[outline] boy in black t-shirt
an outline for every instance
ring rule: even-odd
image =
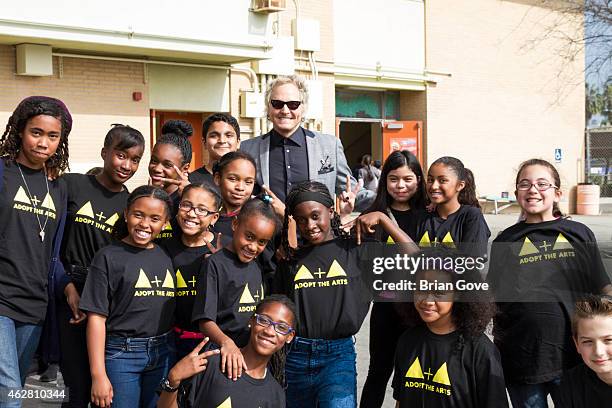
[[[11,116],[0,141],[0,341],[2,347],[0,354],[0,399],[6,407],[19,406],[21,401],[8,399],[6,394],[9,389],[23,387],[29,365],[38,343],[49,300],[48,279],[58,267],[53,258],[57,257],[65,216],[66,187],[63,181],[55,178],[68,167],[68,138],[72,125],[72,118],[65,105],[57,99],[41,96],[34,96],[25,99],[19,104]]]
[[[86,343],[86,334],[85,313],[79,310],[80,299],[92,259],[97,251],[111,243],[111,232],[114,225],[123,214],[129,193],[124,185],[137,171],[144,149],[144,138],[138,130],[122,125],[115,125],[106,135],[101,153],[105,165],[98,175],[67,174],[62,177],[68,187],[68,212],[66,226],[60,255],[66,274],[56,275],[56,289],[59,293],[57,301],[57,315],[60,334],[60,346],[61,350],[60,367],[65,384],[70,390],[69,407],[87,407],[90,399],[91,383]]]
[[[584,363],[566,372],[561,381],[561,408],[579,408],[602,407],[612,404],[612,298],[608,296],[588,296],[583,300],[576,303],[572,323],[573,337],[578,352],[582,357]]]
[[[219,160],[223,156],[227,153],[237,151],[240,145],[240,127],[237,120],[231,115],[224,113],[214,113],[205,119],[202,126],[202,137],[204,146],[208,153],[208,161],[206,165],[195,170],[189,174],[189,181],[193,183],[204,182],[208,182],[213,183],[213,167]]]
[[[221,370],[221,358],[219,349],[199,354],[208,339],[203,340],[191,353],[176,364],[170,371],[167,378],[160,384],[163,391],[158,402],[158,408],[180,407],[217,408],[241,407],[278,408],[285,406],[285,394],[277,379],[282,381],[284,360],[280,353],[284,346],[292,341],[294,334],[295,312],[293,303],[284,296],[273,295],[259,302],[249,321],[250,334],[248,343],[241,350],[248,368],[236,382],[228,378]]]

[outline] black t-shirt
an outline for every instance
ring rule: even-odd
[[[215,236],[219,233],[223,234],[221,240],[225,247],[227,243],[231,242],[233,235],[232,225],[232,221],[235,217],[235,215],[228,216],[224,214],[220,214],[218,219],[213,226],[212,230]]]
[[[188,178],[189,182],[193,184],[200,183],[205,183],[203,182],[209,183],[214,186],[214,179],[212,174],[208,172],[208,171],[203,165],[189,174]]]
[[[93,175],[86,175],[71,173],[63,176],[68,190],[68,201],[66,225],[61,250],[61,260],[69,273],[72,266],[88,267],[97,251],[111,243],[111,232],[115,222],[123,215],[129,193],[126,189],[120,192],[112,192],[99,183]],[[82,284],[86,277],[85,268],[79,268],[79,272],[72,276]]]
[[[417,240],[417,223],[414,219],[421,213],[410,209],[408,210],[398,210],[390,208],[386,213],[387,215],[391,215],[392,220],[396,223],[399,228],[404,232],[413,240]],[[394,243],[393,239],[390,236],[387,232],[383,230],[381,237],[381,242]]]
[[[489,270],[487,278],[498,302],[499,312],[495,319],[494,329],[495,341],[500,350],[506,378],[509,383],[541,383],[560,377],[563,370],[574,366],[580,361],[572,341],[570,318],[573,312],[573,303],[584,293],[601,293],[601,289],[610,282],[602,263],[592,231],[582,224],[564,218],[535,224],[519,223],[503,231],[493,242]]]
[[[96,253],[90,267],[80,303],[80,309],[89,312],[93,312],[107,317],[106,324],[107,335],[143,338],[164,334],[172,328],[175,308],[175,283],[171,259],[162,248],[156,245],[151,249],[138,248],[121,242],[115,242]]]
[[[224,333],[233,340],[238,347],[244,347],[249,339],[248,321],[255,311],[256,305],[263,297],[262,271],[258,263],[254,261],[247,263],[241,262],[235,254],[228,249],[225,248],[207,258],[203,264],[197,283],[197,296],[194,303],[192,320],[195,322],[204,319],[214,321]]]
[[[197,247],[188,247],[179,239],[174,238],[165,242],[164,247],[171,257],[176,279],[176,298],[175,325],[184,330],[194,332],[199,332],[198,324],[192,324],[192,316],[193,306],[197,293],[197,278],[206,254],[211,253],[206,245]],[[213,240],[212,245],[217,245]]]
[[[412,227],[416,233],[416,237],[415,242],[421,247],[429,247],[437,244],[441,244],[452,248],[456,248],[465,253],[475,257],[487,257],[487,243],[490,236],[490,231],[482,214],[478,208],[467,205],[461,205],[458,211],[451,214],[445,219],[441,218],[437,212],[429,212],[422,210],[416,212],[414,220],[416,226]]]
[[[66,202],[66,185],[62,179],[48,181],[43,171],[31,169],[19,164],[26,182],[24,183],[17,164],[13,161],[8,165],[5,161],[2,184],[0,191],[0,316],[5,316],[22,323],[39,324],[45,319],[48,297],[49,268],[53,247],[53,242],[61,217],[65,214]],[[44,226],[44,241],[40,237],[41,226]],[[47,194],[47,180],[49,191]]]
[[[399,401],[399,407],[436,407],[471,408],[508,407],[504,379],[499,354],[494,345],[484,333],[474,338],[465,339],[457,332],[444,335],[433,334],[425,325],[420,325],[406,331],[399,339],[396,348],[394,377],[392,383],[394,400]]]
[[[284,391],[268,370],[264,379],[255,379],[244,373],[235,382],[220,371],[220,355],[213,355],[208,358],[207,369],[181,384],[178,392],[177,401],[180,408],[261,408],[278,408],[285,407],[285,396]]]
[[[371,296],[362,273],[362,260],[367,258],[367,246],[359,247],[353,240],[337,238],[315,246],[309,246],[298,249],[292,261],[280,263],[276,272],[273,293],[284,293],[295,302],[298,314],[297,335],[304,337],[318,339],[336,339],[349,337],[357,333],[369,309]]]
[[[170,199],[172,204],[170,219],[163,227],[161,232],[155,238],[154,242],[160,245],[163,245],[165,241],[170,240],[174,237],[179,238],[182,233],[182,231],[176,220],[176,216],[178,212],[181,195],[180,195],[177,190],[170,195]]]
[[[588,408],[609,406],[612,402],[612,386],[605,383],[591,370],[583,363],[564,373],[561,384],[561,401],[558,405],[559,408]]]

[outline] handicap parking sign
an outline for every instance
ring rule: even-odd
[[[562,159],[562,149],[560,148],[556,148],[554,153],[555,161],[556,163],[560,163]]]

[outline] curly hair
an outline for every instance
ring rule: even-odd
[[[464,340],[476,337],[484,332],[487,326],[496,313],[496,307],[491,296],[487,292],[475,290],[467,292],[455,292],[452,300],[451,319],[457,330]],[[483,281],[477,271],[460,274],[451,269],[447,269],[443,266],[418,270],[415,275],[417,281],[425,272],[433,272],[441,274],[450,279],[454,287],[459,277],[469,283],[479,283]],[[397,312],[407,324],[414,326],[423,323],[415,306],[415,302],[396,304]],[[441,247],[423,252],[428,257],[439,257],[443,259],[449,259],[459,256],[455,251]],[[438,281],[445,280],[442,276]]]
[[[294,212],[301,194],[308,192],[320,194],[324,200],[333,203],[333,199],[327,187],[320,182],[307,180],[299,183],[294,187],[291,190],[287,196],[285,202],[286,208],[283,222],[281,242],[281,247],[285,254],[292,254],[292,251],[289,245],[289,216],[294,214]],[[348,238],[349,234],[341,229],[341,222],[339,214],[334,211],[333,212],[330,223],[331,229],[337,237]]]
[[[291,75],[289,76],[281,76],[269,82],[265,94],[265,111],[267,116],[269,113],[269,109],[271,101],[271,96],[272,92],[276,87],[287,84],[292,84],[296,86],[300,95],[302,105],[304,106],[304,113],[308,106],[308,88],[304,78],[300,76],[296,75]]]
[[[69,168],[68,136],[72,128],[72,117],[66,105],[61,101],[54,98],[43,96],[31,96],[21,101],[8,120],[5,131],[0,139],[0,157],[5,157],[10,161],[16,161],[22,145],[22,134],[28,121],[35,116],[44,115],[52,116],[61,122],[61,130],[60,141],[56,151],[46,162],[45,166],[48,171],[60,173]]]

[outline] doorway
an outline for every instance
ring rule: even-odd
[[[191,124],[193,128],[193,134],[189,139],[192,146],[192,158],[189,169],[190,172],[204,165],[208,160],[208,155],[203,145],[202,134],[202,128],[203,118],[205,118],[211,113],[197,112],[181,112],[161,111],[151,110],[151,118],[154,125],[151,128],[151,146],[161,135],[161,129],[164,123],[170,120],[182,120]]]
[[[378,160],[382,160],[382,134],[381,121],[375,120],[351,119],[343,118],[338,120],[338,135],[343,145],[346,159],[350,168],[354,169],[361,161],[362,156],[366,154],[370,154],[373,161]]]

